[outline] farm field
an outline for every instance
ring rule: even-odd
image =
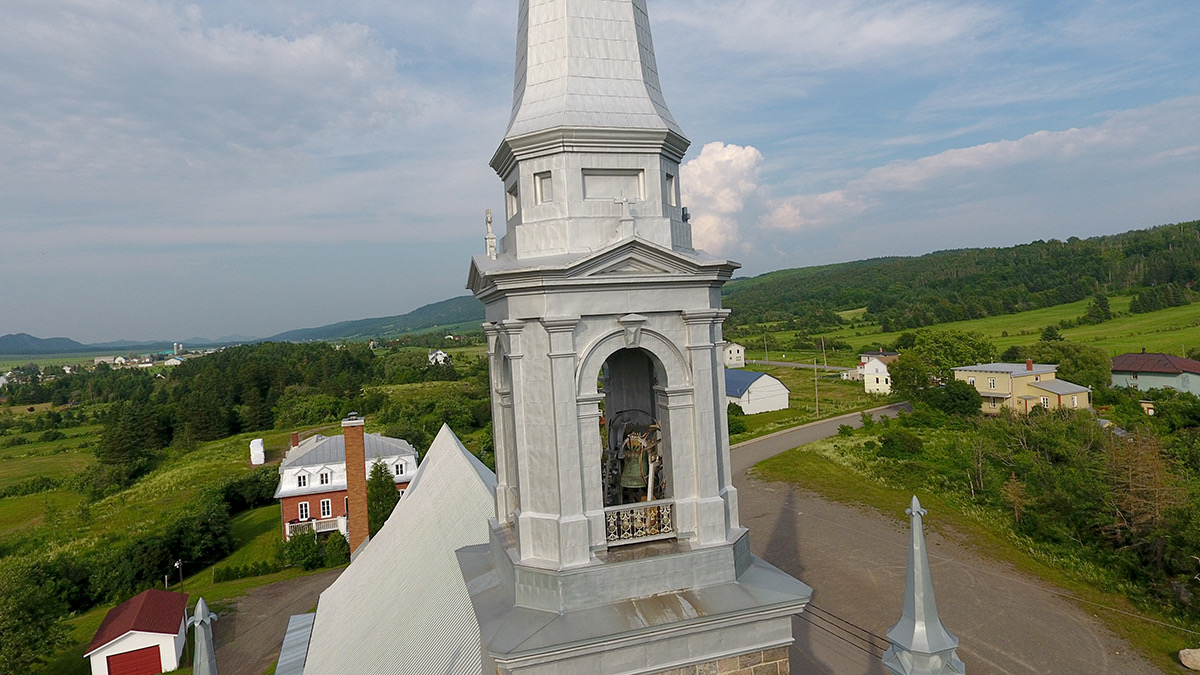
[[[1116,317],[1100,324],[1060,329],[1065,339],[1101,347],[1111,355],[1142,350],[1178,354],[1183,350],[1200,346],[1200,303],[1164,309],[1144,314],[1128,314],[1131,296],[1115,296],[1110,298],[1110,305]],[[933,325],[926,329],[954,329],[980,332],[988,336],[1000,351],[1015,345],[1025,345],[1038,341],[1045,326],[1058,325],[1061,320],[1073,320],[1083,315],[1090,301],[1086,300],[1022,313]],[[880,333],[876,324],[861,324],[856,327],[847,327],[813,336],[846,341],[854,347],[849,355],[827,351],[830,364],[851,365],[859,351],[870,344],[894,342],[903,331]],[[787,361],[810,362],[815,355],[820,360],[820,352],[782,350],[778,355],[772,350],[773,359],[788,353]],[[762,359],[763,349],[747,339],[747,358]],[[776,340],[785,345],[795,331],[770,331]]]

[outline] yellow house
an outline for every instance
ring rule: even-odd
[[[954,368],[954,377],[975,387],[982,397],[982,412],[996,414],[1006,408],[1026,413],[1038,406],[1048,409],[1066,408],[1091,409],[1091,389],[1056,378],[1056,364],[1035,364],[1030,360],[1022,364],[1006,363],[992,363]]]

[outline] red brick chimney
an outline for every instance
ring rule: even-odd
[[[1028,371],[1032,371],[1033,369],[1033,362],[1031,359],[1027,359],[1026,364],[1026,370]]]
[[[291,432],[291,448],[294,449],[298,447],[300,443],[300,436],[299,432]]]
[[[367,487],[364,429],[365,420],[358,417],[357,413],[351,412],[348,417],[342,421],[345,449],[347,491],[349,507],[348,519],[349,545],[352,552],[356,551],[368,536]]]

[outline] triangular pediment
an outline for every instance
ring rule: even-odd
[[[648,244],[641,240],[634,239],[602,251],[597,252],[573,264],[565,276],[573,278],[590,277],[688,275],[695,273],[697,266],[696,261],[673,251]]]

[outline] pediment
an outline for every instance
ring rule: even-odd
[[[620,246],[597,253],[571,266],[566,276],[574,278],[591,277],[686,275],[694,274],[697,268],[696,262],[672,251],[646,245],[642,242],[636,240]]]

